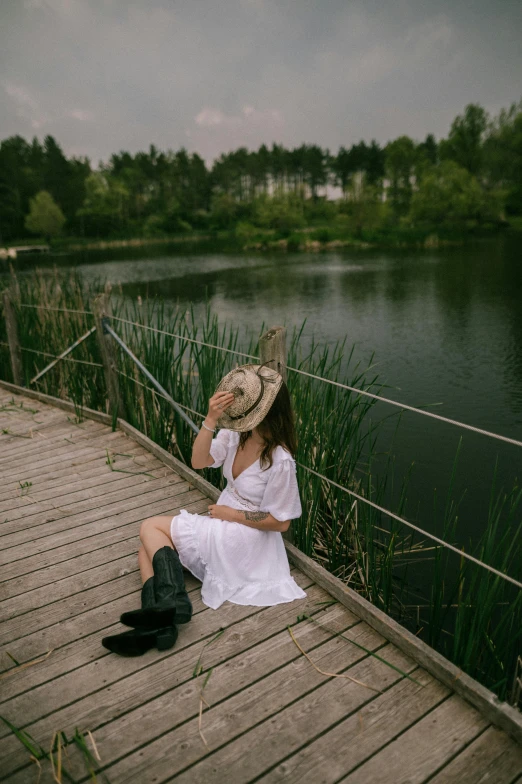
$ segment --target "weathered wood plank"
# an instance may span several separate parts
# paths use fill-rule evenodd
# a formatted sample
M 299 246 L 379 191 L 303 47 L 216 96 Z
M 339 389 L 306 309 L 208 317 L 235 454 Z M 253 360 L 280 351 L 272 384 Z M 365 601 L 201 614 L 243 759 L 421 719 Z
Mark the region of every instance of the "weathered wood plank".
M 1 710 L 20 726 L 31 725 L 41 717 L 51 715 L 56 721 L 58 711 L 75 703 L 73 716 L 80 716 L 79 700 L 89 712 L 92 700 L 102 712 L 96 714 L 96 727 L 107 722 L 102 711 L 107 710 L 108 721 L 150 699 L 152 687 L 158 689 L 157 695 L 180 683 L 180 678 L 192 679 L 195 662 L 203 652 L 201 662 L 206 669 L 248 650 L 279 633 L 281 629 L 295 618 L 295 609 L 286 604 L 267 608 L 249 608 L 249 614 L 233 619 L 219 638 L 220 645 L 206 645 L 208 640 L 196 638 L 184 628 L 173 651 L 161 653 L 155 651 L 147 656 L 130 659 L 121 659 L 100 648 L 99 654 L 103 661 L 88 662 L 70 672 L 55 671 L 57 676 L 3 702 Z M 360 622 L 344 608 L 328 612 L 328 617 L 337 630 Z M 303 580 L 303 587 L 307 590 L 310 612 L 316 614 L 325 611 L 313 604 L 325 595 L 324 590 L 308 584 L 309 580 Z M 201 612 L 207 614 L 199 618 L 200 613 L 195 613 L 192 622 L 204 629 L 215 613 L 202 606 Z M 194 578 L 187 578 L 187 587 L 193 592 L 199 584 Z M 98 699 L 101 690 L 111 689 L 112 699 Z M 327 639 L 328 635 L 323 630 L 317 639 Z M 0 736 L 9 735 L 0 727 Z M 215 635 L 212 627 L 209 632 L 211 638 Z
M 152 467 L 147 473 L 133 475 L 117 473 L 113 475 L 113 483 L 109 486 L 99 484 L 69 493 L 66 486 L 62 487 L 59 492 L 50 499 L 39 501 L 10 510 L 7 514 L 9 520 L 0 527 L 2 548 L 12 547 L 27 541 L 34 540 L 47 533 L 52 526 L 46 525 L 49 511 L 57 510 L 67 515 L 76 515 L 102 507 L 107 507 L 119 501 L 165 485 L 181 484 L 180 478 L 173 473 L 166 477 L 165 466 Z M 59 526 L 55 526 L 53 530 L 59 530 Z M 112 473 L 108 467 L 108 475 Z
M 316 740 L 306 744 L 295 754 L 290 756 L 260 779 L 259 784 L 273 784 L 284 780 L 286 784 L 333 784 L 374 754 L 383 746 L 417 721 L 449 695 L 449 690 L 424 671 L 419 668 L 412 672 L 412 677 L 422 685 L 418 685 L 412 680 L 405 678 L 349 716 Z
M 25 457 L 31 450 L 42 446 L 49 447 L 53 444 L 59 444 L 63 437 L 88 437 L 104 428 L 103 425 L 86 420 L 80 428 L 72 423 L 67 421 L 62 412 L 53 412 L 53 415 L 47 414 L 43 416 L 39 414 L 33 416 L 24 422 L 17 418 L 0 418 L 0 430 L 8 430 L 10 434 L 2 433 L 0 437 L 1 453 L 0 466 L 5 466 L 9 464 L 9 458 L 15 459 Z
M 211 748 L 239 734 L 246 728 L 273 713 L 280 702 L 284 706 L 317 684 L 318 675 L 302 657 L 286 631 L 215 667 L 205 689 L 205 698 L 212 707 L 204 720 L 204 733 Z M 160 742 L 153 739 L 167 732 L 160 754 L 167 754 L 164 770 L 170 769 L 170 776 L 209 753 L 198 732 L 199 692 L 202 684 L 202 678 L 179 683 L 170 691 L 123 715 L 118 719 L 95 730 L 96 742 L 106 764 L 112 760 L 121 759 L 107 769 L 110 782 L 137 780 L 162 780 L 161 762 L 142 748 L 142 754 L 133 752 L 135 748 L 147 741 L 153 745 Z M 365 655 L 352 646 L 350 658 L 340 651 L 339 638 L 324 639 L 324 633 L 313 624 L 300 624 L 295 627 L 295 639 L 303 639 L 305 646 L 309 635 L 314 658 L 326 668 L 341 669 Z M 366 626 L 363 630 L 358 623 L 346 632 L 370 647 L 382 646 L 382 639 Z M 81 761 L 71 754 L 72 775 L 81 773 Z M 151 765 L 150 779 L 145 772 L 147 765 Z
M 100 585 L 111 582 L 122 575 L 138 572 L 136 546 L 134 552 L 118 560 L 113 561 L 77 574 L 70 575 L 59 581 L 0 602 L 0 620 L 6 621 L 35 611 L 59 600 L 67 600 L 77 594 Z M 0 597 L 2 589 L 0 585 Z
M 0 441 L 2 448 L 2 457 L 0 463 L 0 471 L 9 465 L 13 459 L 24 458 L 38 450 L 40 455 L 44 448 L 50 449 L 60 445 L 70 444 L 71 446 L 89 440 L 95 435 L 107 431 L 102 424 L 97 423 L 87 420 L 81 428 L 76 429 L 68 423 L 61 420 L 47 425 L 35 425 L 26 432 L 32 432 L 32 436 L 23 438 L 16 436 L 11 438 L 4 436 Z
M 345 605 L 407 654 L 411 656 L 435 677 L 466 699 L 493 723 L 508 732 L 518 742 L 522 744 L 522 714 L 511 705 L 499 701 L 496 695 L 464 672 L 397 622 L 352 590 L 340 580 L 331 574 L 288 542 L 284 542 L 290 561 L 330 592 L 332 596 Z
M 187 491 L 179 495 L 166 494 L 158 491 L 153 498 L 147 498 L 140 507 L 137 500 L 127 508 L 103 521 L 97 521 L 95 529 L 88 531 L 89 535 L 69 536 L 65 542 L 61 533 L 36 551 L 25 546 L 26 552 L 21 554 L 18 560 L 4 564 L 0 572 L 0 581 L 12 579 L 32 572 L 111 545 L 138 536 L 139 530 L 139 523 L 149 516 L 157 515 L 178 514 L 181 507 L 196 513 L 202 513 L 207 509 L 208 503 L 207 499 L 201 499 L 199 491 Z
M 81 574 L 86 571 L 108 564 L 117 563 L 122 559 L 130 555 L 136 556 L 138 545 L 137 530 L 129 539 L 100 549 L 73 557 L 68 560 L 49 566 L 19 577 L 0 583 L 0 599 L 5 600 L 17 597 L 26 592 L 30 593 L 45 586 L 56 585 L 63 579 Z
M 67 464 L 57 468 L 50 467 L 46 470 L 38 471 L 37 467 L 24 474 L 23 481 L 31 481 L 30 493 L 46 487 L 51 489 L 68 483 L 73 479 L 79 479 L 83 476 L 88 477 L 107 472 L 106 453 L 98 453 L 83 461 L 75 464 L 73 469 Z M 2 485 L 3 491 L 0 496 L 2 500 L 12 497 L 12 493 L 20 491 L 19 478 Z M 148 455 L 147 451 L 136 445 L 128 446 L 129 453 L 139 461 Z
M 18 488 L 18 493 L 13 495 L 11 499 L 0 504 L 0 515 L 9 516 L 10 511 L 24 507 L 33 507 L 41 503 L 52 499 L 56 504 L 69 500 L 73 502 L 93 497 L 96 490 L 98 496 L 106 492 L 111 486 L 122 482 L 122 480 L 129 481 L 136 477 L 147 479 L 147 473 L 157 477 L 164 476 L 168 470 L 155 458 L 151 456 L 148 461 L 140 466 L 128 460 L 117 462 L 122 470 L 115 471 L 107 464 L 105 468 L 105 472 L 90 478 L 80 477 L 77 482 L 72 475 L 69 484 L 32 492 L 32 486 L 26 489 L 20 486 Z M 3 526 L 0 530 L 0 536 L 4 533 Z M 26 520 L 20 514 L 20 519 Z M 175 472 L 170 472 L 173 477 Z
M 62 705 L 50 713 L 45 702 L 46 717 L 30 723 L 20 710 L 23 699 L 18 700 L 18 711 L 12 703 L 2 706 L 2 711 L 9 709 L 9 715 L 20 719 L 32 736 L 41 743 L 46 743 L 57 724 L 68 733 L 77 725 L 88 726 L 93 731 L 115 721 L 145 704 L 150 705 L 151 694 L 156 695 L 151 709 L 156 710 L 155 700 L 161 698 L 166 709 L 175 699 L 177 724 L 199 714 L 199 701 L 193 699 L 194 687 L 201 683 L 193 678 L 193 671 L 204 646 L 199 643 L 175 648 L 167 657 L 154 659 L 146 668 L 141 657 L 132 661 L 132 671 L 123 678 L 115 656 L 103 658 L 103 673 L 99 665 L 94 678 L 89 676 L 93 664 L 74 673 L 79 689 L 89 688 L 94 692 L 81 699 L 70 678 L 68 687 L 63 680 L 53 681 L 54 691 L 46 690 L 55 706 L 58 687 Z M 205 647 L 201 661 L 206 669 L 226 663 L 224 673 L 228 683 L 222 685 L 222 693 L 234 693 L 258 678 L 260 672 L 270 672 L 296 658 L 298 654 L 296 647 L 288 644 L 288 633 L 279 631 L 290 611 L 284 607 L 259 609 L 257 614 L 228 628 L 216 641 Z M 20 761 L 14 737 L 0 742 L 0 752 L 6 772 Z M 316 627 L 309 626 L 295 634 L 314 650 L 329 638 L 328 634 Z M 337 609 L 327 615 L 336 629 L 343 630 L 358 622 L 350 613 Z M 258 624 L 254 628 L 261 640 L 257 642 L 244 634 L 242 628 L 245 623 L 251 627 L 256 619 Z M 312 586 L 311 593 L 314 598 L 326 596 L 323 590 Z M 152 725 L 146 734 L 154 733 L 156 728 Z M 100 690 L 100 676 L 106 685 Z M 315 607 L 315 613 L 322 612 Z
M 434 778 L 430 779 L 430 784 L 511 784 L 514 778 L 522 773 L 522 748 L 505 733 L 495 727 L 491 726 L 438 773 Z
M 288 753 L 288 741 L 293 723 L 302 711 L 306 714 L 311 711 L 318 722 L 317 731 L 329 726 L 340 712 L 345 713 L 374 698 L 376 693 L 347 679 L 327 678 L 316 671 L 304 657 L 299 658 L 228 699 L 219 702 L 214 696 L 214 689 L 219 690 L 220 680 L 211 677 L 205 690 L 205 696 L 211 708 L 203 714 L 203 731 L 208 747 L 201 741 L 197 719 L 193 719 L 141 749 L 141 755 L 136 751 L 106 770 L 111 782 L 138 782 L 147 776 L 160 782 L 177 773 L 177 780 L 194 784 L 211 780 L 233 782 L 252 780 L 277 760 L 279 756 Z M 394 670 L 337 637 L 313 651 L 313 661 L 325 671 L 345 674 L 383 689 L 401 677 Z M 382 646 L 383 639 L 366 625 L 358 624 L 354 629 L 355 639 L 399 666 L 412 670 L 415 665 L 391 645 Z M 96 733 L 104 750 L 106 727 Z M 129 723 L 124 727 L 136 737 L 136 731 Z M 280 733 L 285 733 L 286 743 L 279 745 Z M 154 712 L 152 721 L 161 721 Z
M 55 507 L 35 515 L 31 515 L 31 521 L 39 524 L 1 536 L 2 548 L 0 555 L 0 564 L 46 549 L 55 543 L 53 537 L 60 536 L 56 541 L 57 546 L 89 534 L 91 530 L 84 527 L 117 512 L 140 505 L 146 505 L 148 500 L 155 500 L 158 492 L 169 497 L 189 491 L 188 483 L 163 477 L 145 482 L 108 494 L 104 503 L 96 499 L 76 504 L 75 508 Z M 203 495 L 198 491 L 192 490 L 196 493 Z
M 342 779 L 343 784 L 387 784 L 391 781 L 401 784 L 421 784 L 443 764 L 461 750 L 486 728 L 488 724 L 487 720 L 473 707 L 456 695 L 453 695 L 379 752 L 355 771 Z
M 102 431 L 101 433 L 93 433 L 81 450 L 71 449 L 71 445 L 67 443 L 52 446 L 47 450 L 40 450 L 30 458 L 22 457 L 9 462 L 9 467 L 4 469 L 3 474 L 5 478 L 15 477 L 25 468 L 30 468 L 39 463 L 44 467 L 66 460 L 76 460 L 80 459 L 94 449 L 103 450 L 107 448 L 119 448 L 124 445 L 129 443 L 129 438 L 119 431 L 109 432 Z
M 15 668 L 2 682 L 0 697 L 2 703 L 24 693 L 28 693 L 46 684 L 52 684 L 55 679 L 67 678 L 68 674 L 109 655 L 110 660 L 94 665 L 96 669 L 87 672 L 87 687 L 84 694 L 91 694 L 91 676 L 95 682 L 99 679 L 94 673 L 99 672 L 100 665 L 107 673 L 108 681 L 116 673 L 115 680 L 137 670 L 165 656 L 173 655 L 170 651 L 163 652 L 151 651 L 139 660 L 118 658 L 109 653 L 100 645 L 101 636 L 118 633 L 123 630 L 121 624 L 113 622 L 110 626 L 103 628 L 103 633 L 96 631 L 79 640 L 74 640 L 55 650 L 49 658 L 24 671 L 23 679 L 18 679 Z M 221 628 L 230 627 L 249 617 L 258 615 L 263 608 L 235 605 L 227 603 L 218 613 L 207 608 L 203 610 L 204 616 L 195 613 L 190 623 L 182 629 L 176 644 L 176 654 L 184 647 L 199 643 L 216 634 Z M 311 581 L 300 573 L 295 573 L 294 578 L 306 590 Z M 85 696 L 80 693 L 78 697 Z
M 99 632 L 114 624 L 115 619 L 119 618 L 122 613 L 139 607 L 140 580 L 138 574 L 134 573 L 114 581 L 106 590 L 104 595 L 95 597 L 96 605 L 90 608 L 86 604 L 82 609 L 76 603 L 72 617 L 65 609 L 63 618 L 53 619 L 52 615 L 48 615 L 51 624 L 18 638 L 5 642 L 4 646 L 15 658 L 18 662 L 22 663 L 46 654 L 50 649 L 55 650 L 72 641 L 81 639 L 94 632 Z M 7 640 L 7 635 L 4 631 L 2 639 Z M 201 601 L 196 599 L 197 606 Z

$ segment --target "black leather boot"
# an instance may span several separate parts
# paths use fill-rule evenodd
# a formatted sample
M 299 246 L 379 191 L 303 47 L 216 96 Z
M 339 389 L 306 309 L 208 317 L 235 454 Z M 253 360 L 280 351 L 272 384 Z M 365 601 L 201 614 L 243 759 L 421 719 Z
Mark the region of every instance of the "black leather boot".
M 109 636 L 102 639 L 102 645 L 112 652 L 129 657 L 142 655 L 155 646 L 159 650 L 167 650 L 173 647 L 176 641 L 178 634 L 176 626 L 170 625 L 163 628 L 149 629 L 135 629 L 115 635 Z M 142 609 L 154 606 L 156 602 L 154 587 L 154 578 L 150 577 L 142 586 L 141 597 Z
M 185 587 L 182 566 L 176 551 L 166 546 L 157 550 L 153 557 L 152 562 L 154 574 L 154 589 L 156 600 L 155 606 L 122 614 L 120 621 L 124 624 L 142 629 L 152 629 L 167 626 L 174 623 L 181 624 L 189 622 L 192 616 L 192 606 Z

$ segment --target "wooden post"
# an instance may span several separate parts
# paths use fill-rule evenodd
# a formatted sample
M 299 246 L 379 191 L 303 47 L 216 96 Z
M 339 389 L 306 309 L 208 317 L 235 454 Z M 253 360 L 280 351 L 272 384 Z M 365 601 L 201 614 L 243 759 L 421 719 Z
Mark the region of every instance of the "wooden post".
M 106 292 L 97 296 L 93 301 L 92 307 L 95 318 L 96 328 L 96 337 L 100 350 L 103 365 L 109 404 L 109 410 L 112 416 L 114 424 L 117 417 L 124 418 L 124 410 L 120 395 L 117 368 L 116 347 L 110 335 L 104 333 L 103 324 L 103 318 L 110 317 L 111 313 L 109 294 L 106 289 Z
M 12 302 L 12 296 L 8 288 L 3 293 L 3 304 L 7 335 L 9 346 L 12 371 L 13 379 L 13 383 L 19 386 L 23 386 L 23 370 L 21 352 L 18 333 L 16 314 Z
M 281 374 L 285 383 L 287 382 L 287 361 L 286 338 L 286 328 L 281 326 L 277 326 L 270 329 L 263 335 L 259 338 L 259 347 L 260 363 L 262 364 L 271 360 L 276 360 L 269 363 L 268 367 L 275 369 Z M 282 534 L 284 539 L 293 545 L 294 539 L 291 526 L 287 531 Z
M 286 328 L 281 326 L 277 326 L 270 329 L 263 335 L 259 338 L 259 344 L 260 362 L 262 364 L 271 360 L 276 360 L 270 363 L 269 367 L 278 371 L 282 376 L 286 384 L 287 380 L 287 362 L 286 339 Z

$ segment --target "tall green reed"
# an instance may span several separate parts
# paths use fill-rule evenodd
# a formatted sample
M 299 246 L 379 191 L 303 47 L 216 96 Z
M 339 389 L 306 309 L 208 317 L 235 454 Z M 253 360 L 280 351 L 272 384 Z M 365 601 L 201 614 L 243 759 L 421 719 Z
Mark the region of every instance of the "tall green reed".
M 520 591 L 449 551 L 423 540 L 400 523 L 311 473 L 307 468 L 381 506 L 385 501 L 395 514 L 416 520 L 408 506 L 409 475 L 395 477 L 393 443 L 384 455 L 379 452 L 378 438 L 384 419 L 377 416 L 377 401 L 289 370 L 288 383 L 295 413 L 298 436 L 297 470 L 304 515 L 292 525 L 295 544 L 384 611 L 393 615 L 504 699 L 509 692 L 521 645 L 522 613 Z M 264 323 L 249 331 L 223 322 L 209 309 L 170 307 L 163 302 L 124 298 L 115 291 L 112 297 L 113 327 L 141 361 L 199 426 L 206 413 L 209 399 L 223 375 L 237 365 L 252 360 L 221 349 L 257 356 Z M 39 273 L 11 283 L 17 295 L 16 308 L 26 384 L 50 359 L 33 351 L 59 354 L 95 323 L 90 315 L 44 309 L 48 307 L 87 311 L 95 294 L 103 289 L 102 280 L 88 287 L 79 276 Z M 152 389 L 129 358 L 116 347 L 121 398 L 127 421 L 189 465 L 194 433 L 163 398 Z M 468 551 L 500 570 L 522 579 L 520 521 L 521 492 L 516 484 L 511 492 L 498 491 L 494 483 L 483 535 L 468 545 Z M 382 385 L 371 364 L 356 363 L 344 339 L 329 347 L 303 341 L 304 322 L 287 337 L 289 366 L 379 395 Z M 74 351 L 72 362 L 62 361 L 35 385 L 42 391 L 71 399 L 80 412 L 83 406 L 108 411 L 105 383 L 96 339 L 92 336 Z M 460 503 L 453 499 L 458 450 L 442 510 L 435 494 L 432 527 L 455 544 Z M 7 350 L 0 350 L 0 378 L 11 378 Z M 220 489 L 223 485 L 221 472 L 205 469 L 202 474 Z M 41 306 L 26 309 L 22 303 Z M 397 429 L 402 417 L 395 415 Z

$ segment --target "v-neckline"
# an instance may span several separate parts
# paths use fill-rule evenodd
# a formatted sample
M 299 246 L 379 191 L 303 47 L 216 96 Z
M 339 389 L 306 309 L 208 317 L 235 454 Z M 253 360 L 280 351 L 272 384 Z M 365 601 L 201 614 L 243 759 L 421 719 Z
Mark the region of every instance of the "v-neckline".
M 252 463 L 248 466 L 243 469 L 236 477 L 234 477 L 233 470 L 235 459 L 236 458 L 239 446 L 239 440 L 238 440 L 232 460 L 231 467 L 231 475 L 233 482 L 236 482 L 242 474 L 243 474 L 257 463 L 259 462 L 259 457 Z

